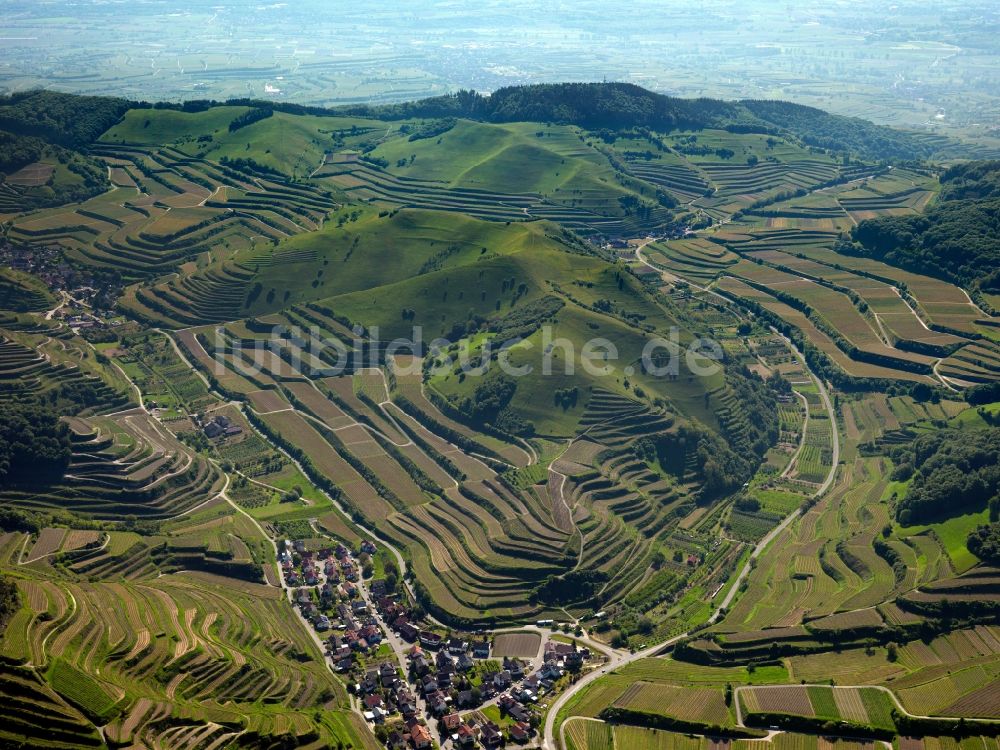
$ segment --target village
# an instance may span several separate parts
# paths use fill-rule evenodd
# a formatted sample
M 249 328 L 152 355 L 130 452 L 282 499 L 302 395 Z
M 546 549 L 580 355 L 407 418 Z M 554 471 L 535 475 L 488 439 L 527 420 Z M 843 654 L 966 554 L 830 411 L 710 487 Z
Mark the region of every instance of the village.
M 330 667 L 344 679 L 357 709 L 372 726 L 376 736 L 387 748 L 496 748 L 511 744 L 534 748 L 547 698 L 577 679 L 583 669 L 603 664 L 605 654 L 580 645 L 575 639 L 549 633 L 546 620 L 534 628 L 511 632 L 460 634 L 441 626 L 411 603 L 406 588 L 394 581 L 363 575 L 378 546 L 365 539 L 355 553 L 341 542 L 313 550 L 305 540 L 283 540 L 278 553 L 284 584 L 296 609 L 323 642 Z M 507 655 L 510 650 L 520 651 L 518 656 Z
M 92 269 L 83 268 L 68 261 L 62 249 L 54 245 L 30 245 L 14 244 L 0 240 L 0 266 L 31 274 L 43 282 L 55 295 L 64 292 L 80 307 L 93 308 L 94 312 L 101 311 L 100 317 L 115 317 L 116 296 L 120 291 L 121 283 L 115 274 L 96 272 Z

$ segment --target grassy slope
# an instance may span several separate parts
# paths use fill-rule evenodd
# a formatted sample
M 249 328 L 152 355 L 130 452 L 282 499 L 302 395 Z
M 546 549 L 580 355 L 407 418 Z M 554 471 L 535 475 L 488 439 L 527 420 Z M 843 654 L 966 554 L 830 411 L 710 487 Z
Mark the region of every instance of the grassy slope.
M 905 538 L 932 531 L 938 536 L 944 549 L 951 560 L 953 566 L 958 573 L 966 572 L 980 561 L 967 548 L 966 543 L 969 533 L 979 526 L 989 522 L 988 511 L 984 509 L 979 512 L 956 516 L 936 523 L 916 526 L 900 527 L 898 533 L 900 537 Z
M 305 178 L 322 163 L 325 152 L 334 149 L 334 133 L 355 126 L 366 130 L 377 129 L 380 134 L 387 129 L 383 123 L 349 118 L 334 118 L 292 115 L 276 112 L 272 117 L 256 122 L 233 133 L 228 133 L 228 126 L 215 136 L 214 141 L 202 154 L 213 161 L 225 157 L 235 159 L 248 157 L 294 178 Z
M 125 143 L 139 145 L 160 146 L 179 141 L 194 139 L 202 135 L 215 135 L 227 131 L 229 123 L 238 116 L 248 111 L 248 107 L 230 107 L 226 106 L 213 108 L 203 112 L 189 113 L 172 110 L 158 110 L 134 109 L 127 112 L 122 121 L 103 134 L 100 140 L 106 143 Z
M 266 289 L 275 288 L 277 292 L 274 304 L 267 303 L 266 294 L 261 296 L 249 310 L 254 313 L 267 312 L 281 307 L 284 291 L 290 291 L 289 303 L 351 293 L 415 279 L 425 265 L 437 258 L 437 266 L 444 269 L 479 263 L 494 264 L 499 271 L 505 267 L 503 257 L 524 250 L 554 246 L 555 242 L 544 235 L 551 226 L 539 223 L 506 225 L 472 219 L 461 215 L 411 210 L 402 210 L 390 216 L 379 216 L 372 212 L 341 227 L 332 224 L 320 232 L 304 234 L 283 242 L 275 253 L 314 254 L 314 259 L 279 263 L 259 269 L 259 279 Z M 374 301 L 370 312 L 361 305 L 363 294 L 352 300 L 348 308 L 357 310 L 357 319 L 367 325 L 400 322 L 401 307 L 428 308 L 418 300 L 408 300 L 415 292 L 400 297 L 391 291 L 387 297 L 394 300 L 391 307 Z M 252 261 L 243 260 L 250 269 L 256 268 Z M 416 323 L 428 323 L 424 317 Z M 453 312 L 447 328 L 455 318 Z M 459 319 L 465 319 L 464 308 Z
M 708 424 L 715 424 L 713 416 L 700 413 L 706 391 L 719 385 L 719 377 L 689 378 L 682 365 L 682 375 L 677 381 L 667 382 L 639 374 L 636 364 L 648 339 L 646 335 L 610 317 L 571 305 L 558 312 L 549 339 L 540 330 L 510 351 L 510 362 L 517 367 L 529 366 L 532 373 L 519 379 L 512 406 L 522 415 L 533 423 L 540 434 L 564 438 L 573 434 L 584 411 L 590 388 L 600 388 L 636 398 L 634 387 L 639 384 L 648 396 L 665 398 L 684 414 L 694 413 Z M 589 373 L 582 363 L 582 350 L 585 342 L 599 338 L 612 342 L 618 351 L 617 361 L 608 359 L 609 374 Z M 443 393 L 457 397 L 470 395 L 476 383 L 473 377 L 462 382 L 453 374 L 436 379 L 432 384 Z M 581 389 L 581 396 L 575 408 L 564 409 L 554 404 L 554 391 L 575 386 Z M 556 345 L 552 362 L 552 375 L 542 375 L 545 347 L 549 340 L 566 342 L 570 349 Z M 629 377 L 623 370 L 632 366 L 636 373 Z M 571 355 L 573 360 L 572 370 L 564 366 Z M 601 369 L 604 361 L 595 361 L 591 366 Z
M 599 194 L 611 213 L 618 213 L 617 198 L 628 193 L 617 182 L 614 171 L 605 157 L 582 141 L 578 130 L 568 126 L 545 126 L 535 123 L 519 123 L 500 125 L 477 123 L 462 120 L 453 129 L 438 137 L 411 141 L 404 137 L 388 140 L 371 154 L 388 161 L 390 171 L 404 177 L 436 181 L 450 186 L 513 193 L 539 193 L 563 202 L 592 199 L 594 193 Z
M 184 152 L 217 161 L 225 157 L 230 159 L 249 158 L 294 178 L 306 178 L 321 162 L 325 152 L 334 148 L 334 134 L 354 127 L 363 132 L 378 130 L 380 134 L 387 129 L 381 122 L 352 118 L 303 116 L 279 113 L 230 133 L 227 127 L 236 117 L 248 111 L 247 107 L 222 106 L 194 114 L 170 110 L 129 110 L 122 121 L 104 134 L 100 140 L 110 143 L 122 142 L 147 146 L 174 145 Z M 212 142 L 197 142 L 198 136 L 212 136 Z

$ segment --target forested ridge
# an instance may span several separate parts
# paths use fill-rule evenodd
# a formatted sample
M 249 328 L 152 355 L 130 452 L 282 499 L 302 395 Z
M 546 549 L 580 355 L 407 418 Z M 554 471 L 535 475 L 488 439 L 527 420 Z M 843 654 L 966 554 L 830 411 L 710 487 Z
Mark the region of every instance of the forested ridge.
M 996 509 L 1000 490 L 1000 428 L 990 428 L 977 433 L 975 440 L 970 440 L 968 433 L 957 430 L 943 430 L 919 436 L 909 443 L 894 449 L 891 455 L 896 468 L 892 478 L 901 481 L 910 480 L 909 488 L 896 507 L 896 516 L 903 525 L 928 522 L 963 513 L 981 511 L 988 506 Z
M 834 115 L 815 108 L 782 101 L 743 100 L 733 102 L 707 98 L 685 99 L 662 95 L 629 83 L 560 83 L 504 87 L 487 96 L 471 91 L 395 105 L 351 108 L 354 113 L 387 118 L 430 117 L 459 117 L 494 122 L 536 121 L 572 124 L 591 129 L 644 127 L 661 131 L 685 129 L 720 128 L 733 131 L 793 135 L 807 144 L 837 151 L 850 152 L 867 159 L 919 159 L 930 155 L 930 148 L 910 133 L 875 124 L 863 119 Z
M 0 130 L 0 172 L 11 173 L 26 165 L 39 160 L 46 149 L 46 143 L 38 138 L 27 136 L 20 136 Z
M 94 141 L 123 115 L 130 105 L 127 100 L 102 97 L 81 96 L 44 91 L 30 91 L 0 98 L 0 180 L 27 165 L 42 162 L 56 168 L 46 182 L 19 189 L 21 211 L 85 200 L 110 187 L 106 166 L 79 151 Z
M 939 201 L 923 214 L 904 216 L 888 216 L 861 222 L 851 233 L 851 241 L 838 244 L 839 252 L 876 258 L 913 271 L 949 279 L 968 287 L 977 287 L 986 291 L 1000 291 L 1000 190 L 1000 161 L 973 162 L 948 169 L 940 178 L 942 188 Z
M 241 98 L 223 101 L 203 100 L 149 103 L 97 97 L 76 97 L 48 92 L 31 92 L 0 100 L 0 129 L 30 133 L 35 111 L 47 113 L 38 121 L 46 138 L 67 146 L 95 139 L 131 106 L 197 112 L 226 104 L 299 115 L 328 116 L 355 116 L 389 120 L 428 118 L 447 120 L 458 118 L 497 123 L 529 121 L 577 125 L 589 129 L 630 129 L 640 127 L 662 132 L 714 128 L 740 132 L 792 136 L 811 146 L 847 153 L 869 160 L 920 159 L 930 156 L 933 148 L 915 135 L 860 119 L 831 114 L 815 108 L 776 100 L 727 101 L 707 98 L 687 99 L 663 95 L 626 82 L 538 84 L 502 87 L 488 95 L 469 90 L 421 100 L 388 105 L 350 105 L 333 108 Z M 62 126 L 66 135 L 57 137 Z
M 72 148 L 92 143 L 130 108 L 131 103 L 125 99 L 106 97 L 84 96 L 36 90 L 0 97 L 0 129 L 16 134 L 41 138 L 49 142 Z

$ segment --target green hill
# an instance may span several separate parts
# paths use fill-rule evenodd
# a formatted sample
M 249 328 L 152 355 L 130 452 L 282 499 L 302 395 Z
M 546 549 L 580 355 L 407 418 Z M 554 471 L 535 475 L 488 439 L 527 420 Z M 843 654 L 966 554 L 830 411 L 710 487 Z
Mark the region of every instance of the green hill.
M 639 127 L 663 131 L 709 128 L 725 128 L 735 132 L 788 133 L 812 144 L 840 151 L 851 151 L 864 158 L 919 158 L 930 154 L 930 146 L 915 136 L 861 119 L 828 114 L 815 108 L 778 101 L 746 101 L 730 102 L 708 99 L 683 99 L 657 94 L 630 83 L 562 83 L 500 88 L 487 97 L 467 90 L 453 95 L 385 107 L 349 109 L 356 114 L 372 114 L 395 118 L 456 116 L 493 122 L 535 121 L 573 124 L 592 129 L 617 129 Z
M 275 311 L 294 304 L 381 287 L 435 271 L 481 262 L 524 250 L 556 245 L 548 235 L 558 232 L 554 226 L 537 223 L 502 224 L 474 219 L 457 214 L 410 210 L 391 212 L 366 211 L 330 224 L 319 232 L 305 233 L 263 250 L 248 249 L 229 260 L 203 268 L 188 278 L 163 284 L 165 302 L 174 297 L 181 309 L 205 310 L 201 322 L 213 322 Z M 234 306 L 213 307 L 211 303 L 218 298 L 220 285 L 227 287 L 227 300 L 240 301 Z M 398 315 L 407 300 L 401 300 L 388 314 L 380 314 L 365 324 L 374 324 Z M 151 300 L 150 293 L 139 289 L 139 300 Z M 171 315 L 168 308 L 161 313 Z
M 385 125 L 379 122 L 354 118 L 336 118 L 280 113 L 230 131 L 230 125 L 251 110 L 243 106 L 218 106 L 195 112 L 163 108 L 151 109 L 132 109 L 114 126 L 101 136 L 101 143 L 147 146 L 173 145 L 182 153 L 215 161 L 249 159 L 290 178 L 307 178 L 323 161 L 324 154 L 334 148 L 338 139 L 361 137 L 377 128 L 384 133 Z

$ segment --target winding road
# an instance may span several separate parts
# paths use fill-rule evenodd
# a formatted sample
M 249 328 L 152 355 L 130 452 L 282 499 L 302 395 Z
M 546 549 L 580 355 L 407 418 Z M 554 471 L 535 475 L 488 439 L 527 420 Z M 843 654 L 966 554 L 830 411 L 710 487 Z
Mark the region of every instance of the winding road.
M 559 712 L 575 695 L 607 673 L 641 659 L 658 655 L 689 635 L 688 631 L 642 651 L 630 654 L 614 650 L 608 651 L 610 660 L 604 668 L 590 672 L 566 690 L 549 708 L 544 725 L 542 745 L 546 750 L 555 750 L 566 747 L 561 726 L 559 743 L 556 742 L 555 731 Z M 831 422 L 832 449 L 831 466 L 826 478 L 813 494 L 816 499 L 822 497 L 834 483 L 840 459 L 840 438 L 833 403 L 827 388 L 820 378 L 810 370 L 804 356 L 789 339 L 776 330 L 772 329 L 794 353 L 817 387 L 822 401 Z M 800 514 L 800 510 L 796 509 L 782 520 L 775 528 L 759 541 L 729 588 L 728 592 L 709 619 L 708 623 L 715 623 L 726 611 L 737 595 L 743 582 L 751 572 L 754 562 L 767 547 L 792 524 Z M 728 306 L 735 303 L 723 297 Z

